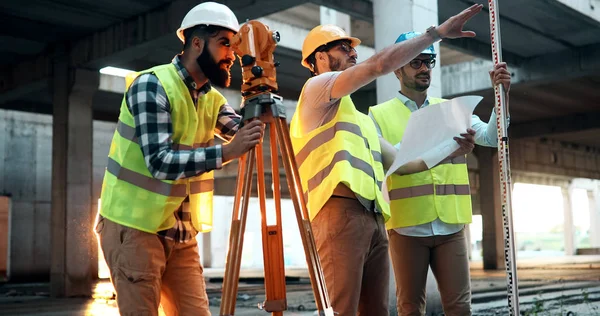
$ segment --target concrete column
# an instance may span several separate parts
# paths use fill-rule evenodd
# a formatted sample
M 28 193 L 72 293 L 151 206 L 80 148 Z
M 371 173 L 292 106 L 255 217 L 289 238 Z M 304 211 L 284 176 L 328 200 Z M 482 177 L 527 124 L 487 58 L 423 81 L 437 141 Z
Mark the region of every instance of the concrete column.
M 11 217 L 11 198 L 7 196 L 0 195 L 0 279 L 5 278 L 8 280 L 10 279 L 10 268 L 9 251 L 11 231 L 10 219 Z
M 393 44 L 399 35 L 404 32 L 413 31 L 425 32 L 429 26 L 438 24 L 438 6 L 436 0 L 421 0 L 417 1 L 409 0 L 397 0 L 393 1 L 385 0 L 373 0 L 375 39 L 375 49 L 377 52 Z M 381 103 L 395 97 L 400 85 L 398 80 L 392 72 L 388 75 L 378 78 L 376 82 L 377 92 L 377 102 Z M 432 72 L 432 81 L 428 92 L 429 96 L 442 97 L 441 84 L 441 71 L 439 49 L 439 44 L 435 43 L 435 48 L 438 53 L 437 58 L 437 65 Z
M 53 109 L 52 193 L 51 236 L 52 257 L 51 262 L 51 295 L 55 297 L 88 296 L 92 295 L 92 286 L 98 272 L 98 252 L 96 239 L 92 229 L 96 211 L 92 209 L 92 99 L 99 86 L 99 73 L 95 71 L 81 70 L 74 70 L 69 67 L 67 55 L 54 61 L 52 82 L 53 96 Z
M 331 24 L 336 25 L 342 28 L 347 34 L 351 35 L 351 23 L 349 15 L 324 6 L 320 6 L 320 24 Z
M 503 268 L 505 264 L 504 259 L 503 233 L 500 188 L 497 152 L 496 148 L 482 147 L 476 147 L 476 153 L 479 161 L 480 203 L 483 226 L 483 238 L 482 242 L 483 254 L 483 265 L 485 270 L 494 270 Z
M 575 232 L 573 219 L 572 204 L 573 186 L 563 187 L 562 188 L 563 203 L 564 217 L 564 241 L 565 255 L 575 255 L 576 246 L 575 241 Z
M 212 267 L 212 249 L 211 232 L 207 232 L 202 234 L 202 264 L 204 268 L 208 268 Z
M 377 52 L 388 46 L 392 45 L 400 34 L 407 31 L 417 31 L 424 32 L 428 27 L 437 23 L 437 1 L 433 0 L 414 1 L 410 0 L 373 0 L 374 27 L 375 29 L 375 51 Z M 377 103 L 381 103 L 389 100 L 395 97 L 400 87 L 400 83 L 393 73 L 391 73 L 376 80 L 377 94 Z M 438 313 L 442 312 L 440 298 L 435 279 L 430 269 L 428 274 L 427 291 L 427 314 Z M 441 72 L 438 65 L 433 71 L 432 76 L 432 83 L 429 89 L 428 94 L 432 96 L 441 97 Z M 395 309 L 395 289 L 394 280 L 392 276 L 390 296 L 393 300 L 391 308 Z M 440 46 L 436 44 L 436 51 Z M 438 64 L 439 66 L 439 53 L 438 55 Z
M 590 218 L 590 243 L 592 248 L 600 248 L 600 202 L 599 191 L 597 187 L 594 191 L 588 191 L 588 195 Z

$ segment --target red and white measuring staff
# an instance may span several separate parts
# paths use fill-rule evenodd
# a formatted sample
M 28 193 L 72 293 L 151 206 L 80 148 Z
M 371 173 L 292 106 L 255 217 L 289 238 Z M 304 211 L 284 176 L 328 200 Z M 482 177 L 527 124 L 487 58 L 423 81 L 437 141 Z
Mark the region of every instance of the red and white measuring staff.
M 512 191 L 510 171 L 509 148 L 508 143 L 506 102 L 503 84 L 499 84 L 494 87 L 495 93 L 495 109 L 497 116 L 497 125 L 499 144 L 498 152 L 502 205 L 503 228 L 505 265 L 507 276 L 507 290 L 509 315 L 520 316 L 519 309 L 518 287 L 513 225 L 512 214 Z M 488 0 L 490 21 L 491 46 L 493 61 L 495 65 L 499 64 L 502 60 L 498 9 L 496 0 Z

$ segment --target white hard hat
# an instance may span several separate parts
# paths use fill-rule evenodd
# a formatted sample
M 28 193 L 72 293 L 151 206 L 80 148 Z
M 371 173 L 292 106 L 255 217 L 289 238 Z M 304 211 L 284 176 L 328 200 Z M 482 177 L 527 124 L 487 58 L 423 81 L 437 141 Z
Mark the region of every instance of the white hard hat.
M 185 41 L 183 34 L 183 30 L 199 25 L 210 25 L 223 27 L 237 33 L 239 30 L 239 23 L 235 15 L 230 8 L 222 4 L 211 2 L 205 2 L 196 6 L 189 11 L 184 18 L 180 27 L 177 31 L 178 38 L 183 42 Z

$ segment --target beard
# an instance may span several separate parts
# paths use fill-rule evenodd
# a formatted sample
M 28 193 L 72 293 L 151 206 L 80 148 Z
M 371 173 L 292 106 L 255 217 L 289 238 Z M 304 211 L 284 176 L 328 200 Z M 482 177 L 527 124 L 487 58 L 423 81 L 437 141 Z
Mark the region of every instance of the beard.
M 429 83 L 423 84 L 417 82 L 416 77 L 415 75 L 415 78 L 410 78 L 403 69 L 401 69 L 402 81 L 406 87 L 417 91 L 422 92 L 428 89 L 430 85 L 430 80 L 431 80 L 429 75 Z M 417 75 L 421 75 L 423 74 L 419 74 Z
M 341 61 L 332 56 L 331 54 L 327 53 L 329 61 L 329 69 L 332 71 L 337 71 L 342 70 L 341 67 Z
M 205 46 L 202 53 L 196 60 L 199 66 L 204 74 L 213 85 L 224 88 L 229 87 L 231 79 L 229 69 L 225 69 L 221 68 L 221 63 L 226 65 L 230 64 L 227 60 L 222 60 L 217 63 L 210 52 L 206 46 Z

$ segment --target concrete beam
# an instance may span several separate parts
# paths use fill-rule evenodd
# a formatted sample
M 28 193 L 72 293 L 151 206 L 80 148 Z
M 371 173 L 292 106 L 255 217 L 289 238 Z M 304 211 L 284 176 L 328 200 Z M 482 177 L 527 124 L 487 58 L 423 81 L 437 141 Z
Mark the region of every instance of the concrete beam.
M 347 14 L 354 18 L 364 20 L 373 23 L 373 5 L 371 1 L 363 0 L 310 0 L 310 2 L 330 8 Z
M 546 137 L 551 137 L 551 135 L 581 131 L 600 128 L 600 113 L 583 113 L 567 116 L 563 116 L 556 118 L 535 121 L 517 124 L 512 124 L 509 129 L 509 136 L 514 139 L 523 138 L 529 138 L 545 136 Z
M 89 35 L 71 43 L 67 49 L 59 44 L 47 51 L 19 64 L 0 69 L 0 98 L 5 98 L 4 94 L 17 88 L 21 88 L 29 94 L 33 91 L 31 86 L 40 81 L 50 78 L 53 59 L 66 53 L 69 57 L 69 65 L 75 68 L 86 67 L 97 69 L 115 62 L 130 60 L 146 55 L 148 50 L 164 45 L 181 45 L 175 35 L 176 30 L 180 25 L 182 19 L 189 9 L 198 4 L 196 0 L 176 0 L 154 10 L 113 25 L 103 30 Z M 283 10 L 298 4 L 295 0 L 237 0 L 225 2 L 234 12 L 240 21 L 248 19 L 253 19 Z M 181 46 L 174 46 L 177 50 Z
M 563 50 L 559 52 L 528 59 L 518 58 L 515 64 L 505 60 L 509 65 L 512 76 L 512 85 L 525 83 L 534 85 L 545 84 L 598 73 L 600 69 L 600 44 L 592 44 L 580 48 Z M 442 84 L 444 96 L 449 97 L 486 90 L 491 88 L 488 72 L 493 66 L 491 59 L 487 58 L 442 67 Z
M 594 23 L 600 27 L 600 2 L 588 0 L 589 1 L 575 0 L 557 0 L 555 1 L 585 16 L 586 20 L 591 21 L 589 22 Z
M 442 41 L 440 45 L 446 46 L 453 49 L 461 52 L 467 54 L 480 58 L 487 60 L 492 60 L 491 46 L 489 42 L 482 42 L 472 38 L 460 38 L 456 39 L 446 40 Z M 524 58 L 516 54 L 503 50 L 502 55 L 502 60 L 512 65 L 520 65 Z
M 521 82 L 529 82 L 533 81 L 540 82 L 549 82 L 571 78 L 579 77 L 590 74 L 597 74 L 600 69 L 600 44 L 592 44 L 572 49 L 564 50 L 559 52 L 529 59 L 523 62 L 520 66 L 522 70 L 518 79 Z
M 51 73 L 51 66 L 52 58 L 46 55 L 42 55 L 29 61 L 17 64 L 11 67 L 6 67 L 0 68 L 0 105 L 10 101 L 15 100 L 25 95 L 37 92 L 48 87 L 48 83 Z
M 600 179 L 600 158 L 598 148 L 584 148 L 571 146 L 562 142 L 550 140 L 529 140 L 521 139 L 510 142 L 511 170 L 515 171 L 541 175 L 551 175 L 555 178 L 559 178 L 568 179 L 577 178 Z
M 308 34 L 310 30 L 298 27 L 272 19 L 266 18 L 259 18 L 258 20 L 269 26 L 270 29 L 279 31 L 282 36 L 275 53 L 276 55 L 280 53 L 280 47 L 295 51 L 301 52 L 302 48 L 303 40 Z M 356 48 L 358 56 L 357 61 L 360 62 L 365 60 L 372 56 L 375 52 L 374 48 L 362 45 L 360 45 Z M 293 54 L 298 57 L 298 62 L 300 64 L 301 54 Z M 286 54 L 286 50 L 283 50 L 282 54 Z M 278 71 L 282 69 L 278 67 Z

